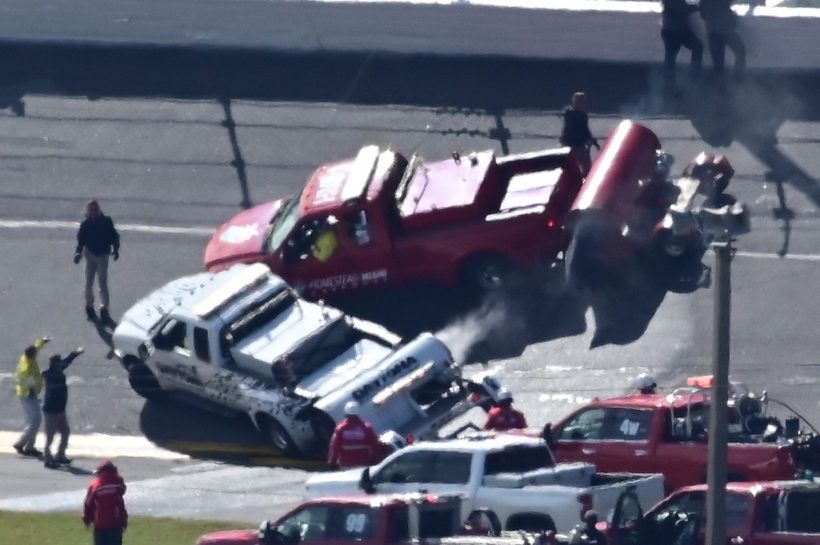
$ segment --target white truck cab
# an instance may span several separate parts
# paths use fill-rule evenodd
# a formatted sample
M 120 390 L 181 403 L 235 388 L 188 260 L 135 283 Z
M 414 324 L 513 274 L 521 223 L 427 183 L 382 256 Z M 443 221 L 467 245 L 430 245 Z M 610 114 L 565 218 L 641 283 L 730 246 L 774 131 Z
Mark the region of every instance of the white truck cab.
M 351 317 L 334 308 L 306 301 L 263 264 L 237 265 L 220 273 L 202 273 L 177 279 L 143 298 L 124 314 L 113 336 L 115 353 L 129 374 L 129 381 L 134 391 L 147 398 L 171 392 L 190 395 L 221 408 L 245 413 L 280 449 L 291 454 L 303 453 L 315 445 L 325 449 L 336 423 L 343 419 L 344 405 L 351 400 L 359 401 L 362 416 L 380 433 L 389 431 L 419 436 L 434 435 L 443 424 L 493 396 L 499 387 L 491 378 L 480 384 L 464 380 L 447 347 L 432 334 L 423 334 L 407 342 L 376 324 Z

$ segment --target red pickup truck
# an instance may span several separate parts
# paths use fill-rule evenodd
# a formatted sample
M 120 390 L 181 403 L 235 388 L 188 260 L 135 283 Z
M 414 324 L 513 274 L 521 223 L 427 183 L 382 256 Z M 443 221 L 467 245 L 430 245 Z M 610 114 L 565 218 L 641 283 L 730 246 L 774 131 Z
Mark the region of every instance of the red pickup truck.
M 820 483 L 809 481 L 769 481 L 765 482 L 728 483 L 726 491 L 725 511 L 726 517 L 726 545 L 817 545 L 820 541 Z M 706 484 L 681 488 L 644 514 L 635 494 L 625 493 L 620 500 L 607 531 L 610 545 L 655 544 L 703 545 L 705 541 Z
M 462 156 L 455 152 L 450 159 L 428 163 L 416 154 L 409 160 L 395 151 L 371 145 L 363 147 L 355 158 L 323 166 L 312 174 L 300 195 L 281 199 L 242 212 L 217 229 L 205 251 L 205 266 L 214 272 L 238 262 L 264 261 L 278 274 L 311 299 L 393 285 L 424 282 L 448 285 L 466 285 L 484 290 L 497 288 L 512 269 L 528 269 L 540 263 L 553 263 L 569 242 L 563 227 L 564 218 L 582 184 L 582 175 L 567 148 L 499 157 L 491 150 Z
M 411 494 L 376 495 L 353 497 L 325 497 L 306 501 L 274 522 L 264 521 L 258 530 L 237 530 L 216 532 L 200 536 L 196 545 L 394 545 L 406 544 L 419 538 L 438 538 L 458 534 L 462 528 L 460 497 L 455 495 L 433 495 L 416 493 Z
M 611 399 L 595 400 L 570 414 L 550 430 L 550 437 L 558 461 L 582 461 L 592 463 L 602 472 L 643 472 L 664 474 L 667 492 L 689 485 L 706 482 L 708 412 L 711 399 L 708 388 L 688 386 L 666 394 L 635 394 Z M 736 383 L 730 400 L 728 466 L 729 480 L 752 481 L 792 479 L 800 469 L 820 470 L 820 438 L 810 425 L 793 413 L 782 420 L 772 413 L 784 405 L 766 395 L 758 396 Z M 710 377 L 693 377 L 691 383 L 709 386 L 700 382 Z

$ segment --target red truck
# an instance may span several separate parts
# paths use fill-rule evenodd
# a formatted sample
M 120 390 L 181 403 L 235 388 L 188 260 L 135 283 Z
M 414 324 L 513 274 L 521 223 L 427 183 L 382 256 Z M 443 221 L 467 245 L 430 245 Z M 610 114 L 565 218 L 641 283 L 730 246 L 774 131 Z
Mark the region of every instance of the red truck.
M 667 492 L 689 485 L 706 482 L 708 415 L 710 403 L 709 377 L 691 377 L 689 386 L 677 389 L 670 393 L 643 394 L 639 393 L 611 399 L 595 400 L 570 414 L 548 432 L 558 461 L 582 461 L 592 463 L 602 472 L 643 472 L 664 474 Z M 757 396 L 735 382 L 730 400 L 728 466 L 729 480 L 748 481 L 792 479 L 800 469 L 820 470 L 820 437 L 812 426 L 783 404 L 765 395 Z M 782 420 L 773 413 L 785 408 L 789 415 Z
M 238 262 L 264 261 L 278 274 L 311 299 L 383 287 L 423 282 L 447 285 L 466 285 L 483 290 L 497 289 L 511 270 L 525 270 L 542 263 L 552 264 L 568 244 L 563 221 L 582 183 L 582 175 L 567 148 L 500 157 L 490 150 L 462 156 L 455 152 L 450 159 L 428 163 L 416 154 L 409 160 L 397 152 L 371 145 L 363 147 L 355 158 L 319 167 L 310 177 L 301 194 L 278 200 L 242 212 L 216 230 L 205 251 L 205 266 L 210 270 L 220 270 Z
M 820 483 L 805 481 L 736 482 L 727 484 L 725 505 L 726 545 L 816 545 L 820 543 Z M 680 489 L 643 514 L 637 498 L 634 494 L 625 493 L 621 498 L 607 529 L 609 545 L 651 544 L 656 545 L 705 545 L 706 485 L 697 485 Z
M 274 522 L 264 521 L 258 530 L 239 530 L 215 532 L 201 536 L 196 545 L 394 545 L 405 544 L 417 538 L 437 538 L 454 535 L 462 529 L 460 496 L 451 495 L 415 494 L 378 495 L 351 497 L 325 497 L 306 501 Z

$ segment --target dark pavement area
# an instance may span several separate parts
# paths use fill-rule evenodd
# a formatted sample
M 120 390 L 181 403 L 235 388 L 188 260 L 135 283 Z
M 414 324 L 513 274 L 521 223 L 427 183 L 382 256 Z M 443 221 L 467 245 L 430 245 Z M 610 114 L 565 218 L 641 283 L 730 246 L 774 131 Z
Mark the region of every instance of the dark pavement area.
M 62 222 L 78 221 L 85 201 L 94 195 L 122 229 L 122 258 L 110 267 L 114 318 L 141 296 L 177 276 L 200 271 L 207 232 L 244 207 L 295 192 L 317 165 L 352 155 L 364 144 L 375 143 L 431 158 L 490 148 L 500 153 L 528 151 L 557 145 L 560 112 L 573 90 L 584 89 L 590 97 L 593 133 L 601 139 L 626 115 L 646 123 L 677 158 L 676 175 L 703 148 L 727 154 L 737 172 L 729 190 L 751 206 L 752 232 L 737 242 L 741 253 L 734 261 L 732 376 L 792 404 L 817 424 L 820 420 L 816 391 L 820 378 L 816 334 L 820 195 L 818 75 L 812 70 L 785 70 L 796 63 L 816 63 L 811 50 L 780 63 L 778 48 L 764 65 L 751 63 L 749 78 L 723 95 L 709 85 L 683 88 L 680 97 L 665 100 L 659 92 L 657 23 L 623 39 L 623 49 L 602 51 L 599 60 L 573 61 L 579 25 L 545 36 L 561 47 L 550 49 L 535 40 L 531 46 L 556 58 L 379 53 L 354 51 L 285 53 L 269 42 L 288 37 L 259 15 L 269 4 L 249 2 L 243 25 L 219 12 L 226 5 L 216 0 L 196 3 L 214 32 L 198 34 L 183 24 L 152 25 L 145 14 L 116 25 L 121 9 L 166 15 L 179 3 L 76 2 L 53 6 L 9 0 L 0 23 L 0 106 L 23 103 L 24 111 L 0 110 L 0 294 L 2 298 L 0 348 L 0 430 L 17 429 L 21 412 L 12 393 L 13 369 L 21 350 L 38 334 L 56 338 L 46 353 L 85 345 L 88 351 L 70 370 L 69 416 L 75 433 L 141 434 L 203 460 L 236 462 L 231 444 L 258 454 L 259 441 L 248 424 L 176 404 L 147 404 L 130 391 L 124 372 L 112 358 L 105 334 L 82 316 L 81 268 L 72 265 L 74 228 Z M 623 393 L 640 371 L 654 372 L 659 385 L 672 388 L 688 375 L 708 373 L 711 345 L 712 289 L 676 294 L 660 288 L 651 270 L 642 269 L 593 302 L 550 297 L 548 284 L 531 279 L 531 290 L 481 306 L 435 290 L 391 294 L 376 301 L 347 301 L 351 308 L 407 331 L 437 329 L 461 357 L 476 344 L 492 356 L 487 369 L 473 365 L 467 372 L 494 372 L 512 391 L 533 424 L 556 419 L 588 398 Z M 241 478 L 256 484 L 244 512 L 251 521 L 263 510 L 265 492 L 280 487 L 292 503 L 298 496 L 303 472 L 219 465 L 220 474 L 191 462 L 190 493 L 202 496 L 186 516 L 228 515 Z M 168 464 L 148 465 L 130 474 L 161 486 L 180 486 Z M 533 25 L 529 34 L 499 20 L 497 27 L 526 38 L 542 20 L 519 13 L 517 23 Z M 171 505 L 152 507 L 148 491 L 138 504 L 145 513 L 181 513 Z M 44 492 L 53 478 L 42 472 L 42 480 L 20 485 L 25 495 Z M 330 21 L 344 6 L 310 6 Z M 134 226 L 202 228 L 187 232 L 144 230 Z M 14 473 L 21 461 L 3 456 L 0 469 Z M 787 33 L 787 45 L 817 35 Z M 271 3 L 278 10 L 302 10 L 298 4 Z M 411 19 L 387 28 L 418 29 Z M 466 18 L 459 7 L 437 12 Z M 424 35 L 406 30 L 406 37 L 424 43 Z M 280 463 L 263 452 L 261 466 Z M 100 45 L 117 33 L 119 46 Z M 377 7 L 375 13 L 388 17 L 390 8 Z M 223 444 L 224 452 L 209 451 L 213 443 Z M 644 35 L 640 49 L 631 41 Z

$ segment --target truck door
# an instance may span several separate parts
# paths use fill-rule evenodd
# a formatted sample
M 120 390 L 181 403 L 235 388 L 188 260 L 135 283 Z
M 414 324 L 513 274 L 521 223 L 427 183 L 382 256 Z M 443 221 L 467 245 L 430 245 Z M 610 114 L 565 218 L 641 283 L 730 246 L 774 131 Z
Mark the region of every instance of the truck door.
M 163 381 L 178 389 L 194 393 L 199 396 L 204 395 L 204 380 L 208 379 L 201 374 L 200 366 L 192 352 L 193 340 L 189 325 L 185 321 L 171 317 L 160 328 L 152 340 L 155 349 L 151 358 L 158 373 Z
M 404 493 L 417 492 L 421 490 L 427 490 L 431 492 L 437 492 L 437 490 L 428 490 L 433 471 L 435 452 L 423 450 L 409 450 L 389 459 L 380 467 L 373 472 L 372 481 L 379 493 Z
M 283 246 L 282 262 L 284 277 L 296 288 L 312 299 L 352 292 L 387 283 L 389 276 L 389 264 L 392 259 L 389 241 L 370 224 L 364 211 L 346 214 L 341 220 L 335 215 L 304 219 L 293 231 Z
M 653 414 L 653 409 L 616 407 L 593 407 L 582 411 L 564 423 L 556 433 L 556 453 L 559 461 L 582 461 L 595 464 L 598 471 L 605 472 L 631 471 L 636 472 L 653 472 L 656 467 L 650 452 L 649 438 Z
M 754 543 L 764 545 L 804 545 L 820 543 L 820 519 L 817 515 L 820 511 L 820 488 L 810 486 L 785 491 L 777 498 L 777 502 L 772 502 L 772 512 L 770 517 L 766 517 L 767 523 L 763 525 L 764 531 L 754 536 Z

